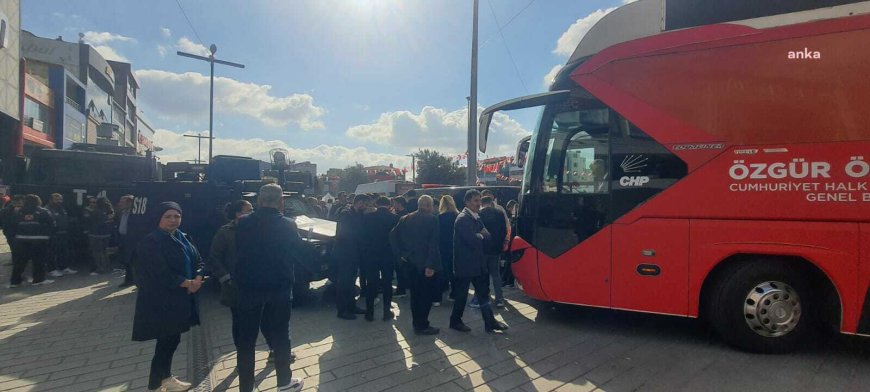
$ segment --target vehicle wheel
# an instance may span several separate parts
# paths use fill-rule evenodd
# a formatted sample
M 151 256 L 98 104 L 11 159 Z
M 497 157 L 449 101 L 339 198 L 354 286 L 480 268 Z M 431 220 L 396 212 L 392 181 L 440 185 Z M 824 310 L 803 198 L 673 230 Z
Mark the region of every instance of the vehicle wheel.
M 706 315 L 712 326 L 727 343 L 746 351 L 762 353 L 784 353 L 812 344 L 815 331 L 815 299 L 806 278 L 792 266 L 778 260 L 761 259 L 738 265 L 728 271 L 724 271 L 713 285 L 707 302 Z

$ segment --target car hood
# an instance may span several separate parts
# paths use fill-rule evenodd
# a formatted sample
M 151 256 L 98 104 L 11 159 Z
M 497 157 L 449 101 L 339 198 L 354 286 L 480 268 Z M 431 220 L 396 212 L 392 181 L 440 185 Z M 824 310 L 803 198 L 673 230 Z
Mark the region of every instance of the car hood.
M 303 215 L 300 215 L 292 218 L 295 222 L 303 238 L 309 238 L 319 240 L 329 240 L 335 238 L 336 228 L 336 222 L 331 221 L 319 218 L 314 218 Z

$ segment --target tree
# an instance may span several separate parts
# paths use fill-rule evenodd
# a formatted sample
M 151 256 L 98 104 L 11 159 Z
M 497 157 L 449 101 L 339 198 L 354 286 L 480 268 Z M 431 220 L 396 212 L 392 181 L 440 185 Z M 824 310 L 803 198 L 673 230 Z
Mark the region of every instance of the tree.
M 351 193 L 355 192 L 356 189 L 359 184 L 368 183 L 369 179 L 363 165 L 358 163 L 343 170 L 340 175 L 339 190 Z
M 417 167 L 416 178 L 417 183 L 445 184 L 454 185 L 463 185 L 465 180 L 465 173 L 459 166 L 457 162 L 438 152 L 433 150 L 424 149 L 415 154 Z

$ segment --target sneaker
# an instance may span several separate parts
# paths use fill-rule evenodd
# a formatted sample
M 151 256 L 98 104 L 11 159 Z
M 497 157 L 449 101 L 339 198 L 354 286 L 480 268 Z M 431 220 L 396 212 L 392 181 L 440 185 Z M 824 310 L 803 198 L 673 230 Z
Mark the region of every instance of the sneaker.
M 304 385 L 304 381 L 300 378 L 292 378 L 290 384 L 285 386 L 278 387 L 277 392 L 297 392 L 302 390 Z
M 54 280 L 45 279 L 45 280 L 38 282 L 32 283 L 33 286 L 38 286 L 51 284 L 55 282 Z
M 72 275 L 77 273 L 79 271 L 69 268 L 65 268 L 65 269 L 61 271 L 63 273 L 67 275 Z
M 150 389 L 147 391 L 152 392 L 167 392 L 167 389 L 164 387 L 162 386 L 155 389 Z
M 441 302 L 433 302 L 432 305 L 434 307 L 439 307 L 441 306 Z
M 49 275 L 53 277 L 61 277 L 65 275 L 59 270 L 54 270 L 49 272 Z
M 183 392 L 188 390 L 192 387 L 192 383 L 181 381 L 177 377 L 173 376 L 163 380 L 162 387 L 168 392 Z
M 16 288 L 20 285 L 17 284 L 8 284 L 6 287 L 7 289 L 11 289 Z
M 504 323 L 496 321 L 495 324 L 484 328 L 486 332 L 504 331 L 510 328 L 509 327 L 508 325 Z
M 95 272 L 92 272 L 88 275 L 93 276 L 99 276 L 99 273 Z
M 504 308 L 505 306 L 505 301 L 503 300 L 497 300 L 495 304 L 496 307 L 499 308 Z
M 475 296 L 470 302 L 469 300 L 468 307 L 478 309 L 480 308 L 479 302 L 478 304 L 477 300 Z

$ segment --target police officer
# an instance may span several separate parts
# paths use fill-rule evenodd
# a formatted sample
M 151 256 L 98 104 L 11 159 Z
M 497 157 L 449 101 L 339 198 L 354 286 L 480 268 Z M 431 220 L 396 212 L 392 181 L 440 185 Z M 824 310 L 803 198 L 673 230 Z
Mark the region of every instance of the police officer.
M 32 285 L 42 285 L 54 283 L 54 281 L 45 279 L 45 266 L 48 246 L 54 227 L 54 222 L 49 212 L 43 208 L 41 199 L 37 195 L 29 194 L 25 196 L 23 205 L 19 213 L 13 219 L 13 225 L 15 234 L 14 241 L 18 256 L 13 258 L 13 269 L 9 287 L 14 288 L 22 283 L 22 275 L 28 261 L 32 261 L 33 276 Z
M 63 205 L 64 200 L 62 195 L 58 193 L 53 193 L 47 209 L 54 220 L 55 226 L 55 230 L 51 240 L 49 262 L 54 267 L 50 274 L 52 277 L 60 277 L 67 273 L 69 275 L 78 273 L 69 267 L 70 256 L 69 247 L 69 237 L 68 233 L 69 223 L 69 218 L 66 210 Z

